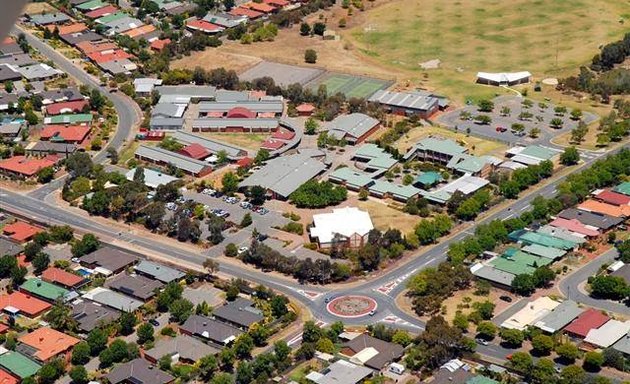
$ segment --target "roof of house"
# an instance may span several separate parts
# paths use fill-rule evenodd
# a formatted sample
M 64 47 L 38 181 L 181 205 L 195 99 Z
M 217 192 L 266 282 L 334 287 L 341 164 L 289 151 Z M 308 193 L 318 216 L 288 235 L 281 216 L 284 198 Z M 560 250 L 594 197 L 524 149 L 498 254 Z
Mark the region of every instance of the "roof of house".
M 255 11 L 251 9 L 244 7 L 240 6 L 234 8 L 228 12 L 229 14 L 237 16 L 245 16 L 249 18 L 250 19 L 255 19 L 260 17 L 264 15 L 262 12 Z
M 68 114 L 46 117 L 44 120 L 44 124 L 68 124 L 87 123 L 91 122 L 94 116 L 90 113 L 84 113 L 82 114 Z
M 595 329 L 591 329 L 587 334 L 584 340 L 590 344 L 604 348 L 606 348 L 610 346 L 626 335 L 630 332 L 630 320 L 625 322 L 612 319 L 607 322 L 600 327 Z
M 39 137 L 44 140 L 62 141 L 73 142 L 83 142 L 91 130 L 91 126 L 85 125 L 60 125 L 52 124 L 44 126 L 44 127 Z
M 89 300 L 78 299 L 72 302 L 72 317 L 77 321 L 79 329 L 85 332 L 89 332 L 95 328 L 99 327 L 100 325 L 112 322 L 118 319 L 120 315 L 120 311 L 109 307 L 98 304 Z
M 286 198 L 303 184 L 316 176 L 326 169 L 325 164 L 315 159 L 308 155 L 298 154 L 283 156 L 268 161 L 266 165 L 240 183 L 240 187 L 249 187 L 258 185 L 270 190 Z
M 16 256 L 22 252 L 24 248 L 20 245 L 12 241 L 10 241 L 2 237 L 0 237 L 0 256 L 8 255 L 12 256 Z
M 155 292 L 164 286 L 164 284 L 158 281 L 150 279 L 141 275 L 129 275 L 124 272 L 110 279 L 106 282 L 105 286 L 113 290 L 118 291 L 126 295 L 132 296 L 146 301 L 155 295 Z
M 581 314 L 574 320 L 570 324 L 565 327 L 565 331 L 569 332 L 578 336 L 585 337 L 591 329 L 595 329 L 600 327 L 610 320 L 610 318 L 599 310 L 593 308 L 589 308 Z
M 97 287 L 86 293 L 82 297 L 118 310 L 128 312 L 133 312 L 142 306 L 143 302 L 118 293 L 102 287 Z
M 580 210 L 585 211 L 608 215 L 610 216 L 624 218 L 630 216 L 630 206 L 617 206 L 601 202 L 595 200 L 589 199 L 580 204 L 577 208 Z
M 105 3 L 101 0 L 92 0 L 79 4 L 75 6 L 77 9 L 85 11 L 86 10 L 93 10 L 98 9 L 108 4 L 106 3 Z
M 232 15 L 228 13 L 208 13 L 204 18 L 205 21 L 228 28 L 234 27 L 244 23 L 247 21 L 247 16 L 242 16 Z
M 116 49 L 112 51 L 101 52 L 97 51 L 87 54 L 88 57 L 93 61 L 98 64 L 100 64 L 115 60 L 129 59 L 134 56 L 120 49 Z
M 38 278 L 32 278 L 27 280 L 20 286 L 20 290 L 29 292 L 35 295 L 48 300 L 53 301 L 63 297 L 69 293 L 69 291 L 62 287 L 49 283 Z
M 95 251 L 80 258 L 81 263 L 94 264 L 109 271 L 114 272 L 125 268 L 137 262 L 138 258 L 135 256 L 126 252 L 110 247 L 102 247 Z
M 347 238 L 355 234 L 357 234 L 362 237 L 368 234 L 368 232 L 374 228 L 369 213 L 358 208 L 354 207 L 335 208 L 331 213 L 313 214 L 313 221 L 314 225 L 310 228 L 311 237 L 316 237 L 320 243 L 327 243 L 331 242 L 337 233 Z
M 22 75 L 11 67 L 11 66 L 7 64 L 4 64 L 0 65 L 0 81 L 15 80 L 17 80 L 21 79 Z
M 251 301 L 243 298 L 238 298 L 232 302 L 229 302 L 220 307 L 214 308 L 213 313 L 214 317 L 236 324 L 240 326 L 247 327 L 264 319 L 264 317 L 260 310 L 256 309 Z
M 27 223 L 23 221 L 18 220 L 13 223 L 6 224 L 2 230 L 4 234 L 10 236 L 14 240 L 21 243 L 29 239 L 38 233 L 43 232 L 43 229 L 40 228 Z
M 154 78 L 135 78 L 134 81 L 135 93 L 150 93 L 154 88 L 154 87 L 162 84 L 162 80 Z
M 212 33 L 222 31 L 224 28 L 221 26 L 214 24 L 203 19 L 199 20 L 200 19 L 195 19 L 187 22 L 185 26 L 191 29 L 197 30 L 208 33 Z
M 175 380 L 175 378 L 169 374 L 152 365 L 144 359 L 138 358 L 131 361 L 116 366 L 104 377 L 112 384 L 126 383 L 129 382 L 141 384 L 166 384 Z
M 619 184 L 611 189 L 615 192 L 630 196 L 630 181 Z
M 314 371 L 310 373 L 306 378 L 318 384 L 358 384 L 374 373 L 371 369 L 354 364 L 344 360 L 338 360 L 330 365 L 320 373 Z
M 603 190 L 596 194 L 595 198 L 609 204 L 621 206 L 630 204 L 630 196 L 607 189 L 608 190 Z
M 515 275 L 524 274 L 532 274 L 538 267 L 550 264 L 554 260 L 519 251 L 513 248 L 510 248 L 500 257 L 495 258 L 488 263 L 495 268 Z
M 378 370 L 382 369 L 386 364 L 392 361 L 398 360 L 403 354 L 404 349 L 401 345 L 385 341 L 371 336 L 367 334 L 362 334 L 343 344 L 343 347 L 351 349 L 356 355 L 368 348 L 372 348 L 376 350 L 377 354 L 364 361 L 362 365 Z
M 111 74 L 126 74 L 132 71 L 137 69 L 137 65 L 129 59 L 126 58 L 122 59 L 117 59 L 104 62 L 96 64 L 102 69 L 107 72 Z
M 584 211 L 573 208 L 569 208 L 564 210 L 557 215 L 560 217 L 566 219 L 576 219 L 585 225 L 587 225 L 605 230 L 609 229 L 623 222 L 624 218 Z
M 155 26 L 154 26 L 150 24 L 146 24 L 132 29 L 125 32 L 122 34 L 133 38 L 137 38 L 152 32 L 156 30 Z
M 545 296 L 544 296 L 530 302 L 523 308 L 504 321 L 500 326 L 504 328 L 523 330 L 528 326 L 533 324 L 537 321 L 550 313 L 555 308 L 560 305 L 560 302 L 555 301 Z
M 45 91 L 40 94 L 45 104 L 49 104 L 53 102 L 66 101 L 79 100 L 84 99 L 84 97 L 77 88 L 69 87 L 70 88 L 65 88 L 49 90 Z
M 205 343 L 191 336 L 181 334 L 173 338 L 161 339 L 156 342 L 154 347 L 146 351 L 144 355 L 150 357 L 157 361 L 164 356 L 169 356 L 178 355 L 182 359 L 196 362 L 204 357 L 217 354 L 220 350 Z
M 35 375 L 41 366 L 27 357 L 17 352 L 12 351 L 8 351 L 0 355 L 0 367 L 22 379 Z
M 52 283 L 58 283 L 66 287 L 74 287 L 79 285 L 85 281 L 83 277 L 66 271 L 62 269 L 55 267 L 48 267 L 41 275 L 42 280 Z
M 536 232 L 526 231 L 518 237 L 519 241 L 524 243 L 531 244 L 537 244 L 550 247 L 567 250 L 574 249 L 577 243 L 569 240 L 563 239 L 547 234 Z
M 8 64 L 13 66 L 17 66 L 30 65 L 38 62 L 32 58 L 29 54 L 25 53 L 19 53 L 17 54 L 4 56 L 0 57 L 0 64 Z
M 45 79 L 63 74 L 63 71 L 52 67 L 47 64 L 41 63 L 37 63 L 31 65 L 19 67 L 18 66 L 17 70 L 23 77 L 29 80 Z
M 34 24 L 39 25 L 58 24 L 66 22 L 70 20 L 70 17 L 64 13 L 60 12 L 55 12 L 53 13 L 48 13 L 34 14 L 29 16 L 31 20 Z
M 154 50 L 160 51 L 164 49 L 167 45 L 171 43 L 171 39 L 167 38 L 165 39 L 160 39 L 154 40 L 150 42 L 150 48 Z
M 598 229 L 594 227 L 590 227 L 582 223 L 576 219 L 566 219 L 558 217 L 548 224 L 559 228 L 563 228 L 575 233 L 581 234 L 582 235 L 594 237 L 599 235 Z
M 35 316 L 50 308 L 51 304 L 25 293 L 17 291 L 15 291 L 10 294 L 0 295 L 0 308 L 4 309 L 10 307 L 17 309 L 19 312 L 31 317 Z
M 236 339 L 239 335 L 243 333 L 241 330 L 216 320 L 206 317 L 198 315 L 191 315 L 181 327 L 181 329 L 191 334 L 199 336 L 219 344 L 227 344 Z
M 381 103 L 382 104 L 404 108 L 417 110 L 426 111 L 436 107 L 439 103 L 439 99 L 433 96 L 418 92 L 393 92 L 384 90 L 380 90 L 369 97 L 368 101 Z
M 208 164 L 202 161 L 190 158 L 181 154 L 163 149 L 163 148 L 140 145 L 135 152 L 136 155 L 154 161 L 164 163 L 172 163 L 174 166 L 187 172 L 196 174 L 201 172 L 208 168 Z
M 514 274 L 500 270 L 495 268 L 491 265 L 486 265 L 481 263 L 473 264 L 470 269 L 473 274 L 478 277 L 506 286 L 510 286 L 515 276 Z
M 18 379 L 13 376 L 9 373 L 1 369 L 0 370 L 0 384 L 18 384 Z
M 86 31 L 67 34 L 60 35 L 60 38 L 67 43 L 71 45 L 75 46 L 80 43 L 86 41 L 99 41 L 105 38 L 101 35 L 87 29 Z
M 259 12 L 266 13 L 270 13 L 276 10 L 276 7 L 272 6 L 268 4 L 264 3 L 247 2 L 241 5 L 243 6 Z
M 537 229 L 537 233 L 547 234 L 555 237 L 573 242 L 577 244 L 583 244 L 587 241 L 586 237 L 572 232 L 563 228 L 560 228 L 549 225 L 545 225 Z
M 612 348 L 626 355 L 630 355 L 630 333 L 627 334 L 612 345 Z
M 544 246 L 539 244 L 532 244 L 524 246 L 520 249 L 523 251 L 535 255 L 543 257 L 554 260 L 566 254 L 566 251 L 559 249 L 551 247 Z
M 625 264 L 618 269 L 611 273 L 611 275 L 616 276 L 622 277 L 626 282 L 626 283 L 630 284 L 630 264 Z
M 144 179 L 144 183 L 148 188 L 156 189 L 160 185 L 165 185 L 171 182 L 179 180 L 178 178 L 151 169 L 143 168 Z M 133 181 L 135 173 L 137 168 L 133 168 L 127 172 L 125 176 L 129 181 Z
M 548 314 L 532 325 L 550 333 L 554 333 L 563 328 L 581 314 L 584 310 L 580 308 L 576 302 L 569 300 L 565 300 Z
M 27 145 L 25 149 L 27 153 L 42 153 L 55 154 L 55 156 L 50 155 L 46 156 L 50 159 L 54 159 L 57 162 L 59 157 L 65 157 L 73 153 L 78 149 L 77 144 L 73 143 L 70 143 L 51 141 L 40 140 L 36 142 L 32 142 Z
M 110 4 L 99 8 L 94 9 L 86 13 L 85 12 L 85 16 L 92 19 L 96 19 L 109 14 L 115 13 L 118 9 L 118 8 L 113 5 Z
M 51 358 L 57 356 L 58 354 L 66 351 L 78 343 L 81 340 L 47 327 L 43 327 L 35 330 L 20 337 L 18 340 L 22 343 L 35 349 L 37 351 L 32 355 L 42 361 L 46 361 Z
M 89 100 L 77 100 L 73 101 L 69 101 L 56 103 L 45 106 L 46 114 L 51 115 L 56 115 L 65 113 L 80 112 L 89 104 Z
M 411 157 L 417 151 L 427 151 L 434 152 L 451 156 L 454 156 L 458 154 L 464 153 L 468 150 L 466 148 L 458 144 L 454 141 L 450 139 L 443 139 L 431 137 L 428 137 L 421 140 L 417 143 L 405 154 L 404 158 L 407 159 Z
M 76 47 L 88 55 L 97 52 L 102 52 L 106 51 L 111 52 L 118 49 L 118 47 L 115 43 L 108 41 L 102 42 L 86 41 L 82 41 L 76 44 Z
M 353 113 L 345 115 L 341 115 L 337 117 L 330 122 L 329 131 L 341 131 L 350 136 L 356 138 L 360 138 L 372 129 L 380 124 L 379 120 L 373 118 L 367 115 L 360 113 Z
M 164 283 L 171 283 L 169 282 L 180 280 L 185 277 L 185 273 L 179 270 L 166 266 L 162 264 L 156 263 L 149 261 L 143 260 L 134 267 L 135 271 L 149 276 L 156 280 L 160 281 Z

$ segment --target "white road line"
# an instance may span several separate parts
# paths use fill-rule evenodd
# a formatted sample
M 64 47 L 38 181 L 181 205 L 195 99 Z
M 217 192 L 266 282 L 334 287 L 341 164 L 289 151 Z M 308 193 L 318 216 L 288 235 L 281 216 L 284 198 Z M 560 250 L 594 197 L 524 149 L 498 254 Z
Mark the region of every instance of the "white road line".
M 523 211 L 529 208 L 529 206 L 524 206 L 524 207 L 519 210 L 522 211 Z
M 514 214 L 515 213 L 511 213 L 511 214 L 505 217 L 504 220 L 511 218 Z

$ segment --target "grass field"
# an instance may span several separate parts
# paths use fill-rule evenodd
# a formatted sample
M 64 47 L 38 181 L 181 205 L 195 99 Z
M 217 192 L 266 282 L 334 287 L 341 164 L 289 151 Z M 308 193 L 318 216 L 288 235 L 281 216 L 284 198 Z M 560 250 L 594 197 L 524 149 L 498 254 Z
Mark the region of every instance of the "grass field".
M 235 133 L 205 133 L 203 132 L 198 135 L 209 138 L 218 140 L 235 145 L 242 148 L 247 149 L 254 151 L 258 151 L 262 143 L 270 136 L 269 134 Z
M 381 201 L 367 200 L 365 201 L 358 201 L 357 205 L 360 209 L 368 211 L 372 220 L 374 227 L 382 231 L 392 228 L 398 229 L 404 234 L 406 234 L 413 231 L 415 226 L 419 220 L 419 217 L 410 215 L 388 206 Z
M 315 90 L 322 84 L 326 86 L 327 92 L 329 95 L 333 95 L 337 93 L 342 93 L 349 98 L 354 97 L 363 98 L 367 98 L 380 89 L 386 88 L 389 84 L 389 82 L 382 80 L 364 77 L 333 73 L 329 73 L 315 80 L 308 85 Z
M 488 97 L 504 91 L 496 88 L 474 85 L 476 72 L 531 71 L 536 79 L 552 76 L 556 77 L 577 72 L 578 67 L 590 61 L 600 45 L 620 38 L 628 29 L 627 24 L 630 19 L 630 8 L 626 0 L 514 0 L 510 1 L 492 0 L 397 0 L 366 10 L 364 23 L 342 34 L 353 42 L 368 60 L 374 60 L 395 70 L 417 72 L 420 84 L 433 88 L 461 102 L 466 98 Z M 432 59 L 441 59 L 440 69 L 423 70 L 419 64 Z M 626 20 L 625 24 L 618 22 L 622 18 Z

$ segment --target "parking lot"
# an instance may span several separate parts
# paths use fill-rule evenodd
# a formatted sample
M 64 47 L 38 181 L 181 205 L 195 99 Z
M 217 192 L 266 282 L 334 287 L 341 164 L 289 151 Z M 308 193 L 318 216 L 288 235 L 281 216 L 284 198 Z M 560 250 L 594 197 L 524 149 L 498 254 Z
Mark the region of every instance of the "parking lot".
M 522 105 L 523 98 L 516 96 L 501 96 L 494 99 L 494 108 L 492 112 L 478 112 L 478 105 L 472 105 L 451 111 L 439 117 L 437 121 L 441 124 L 452 129 L 456 129 L 461 132 L 466 132 L 469 128 L 472 135 L 483 137 L 512 144 L 545 144 L 549 145 L 551 140 L 562 133 L 568 132 L 577 127 L 579 121 L 570 119 L 570 109 L 561 117 L 554 112 L 555 105 L 546 102 L 546 108 L 541 108 L 538 102 L 533 101 L 533 106 L 527 108 Z M 599 116 L 583 111 L 582 120 L 587 125 L 597 120 Z M 480 124 L 474 121 L 474 117 L 478 115 L 488 115 L 493 121 L 489 124 Z M 516 123 L 524 124 L 525 129 L 521 135 L 511 131 L 511 126 Z M 550 128 L 550 121 L 555 118 L 560 118 L 563 122 L 562 128 Z M 540 128 L 540 135 L 536 138 L 529 137 L 529 133 L 532 128 Z M 524 120 L 518 118 L 522 112 L 528 112 L 532 114 L 531 118 Z M 461 118 L 462 112 L 468 112 L 471 117 L 468 121 Z M 503 115 L 501 111 L 504 107 L 509 109 L 509 113 Z

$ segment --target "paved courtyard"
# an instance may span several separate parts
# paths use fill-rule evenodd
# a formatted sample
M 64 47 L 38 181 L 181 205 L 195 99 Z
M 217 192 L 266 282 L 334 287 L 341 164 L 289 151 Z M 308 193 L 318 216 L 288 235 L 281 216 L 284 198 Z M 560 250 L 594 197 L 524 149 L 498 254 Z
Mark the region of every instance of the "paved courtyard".
M 243 73 L 239 77 L 240 79 L 246 81 L 251 81 L 257 78 L 270 77 L 274 80 L 275 84 L 281 86 L 287 86 L 291 84 L 298 83 L 304 85 L 326 72 L 323 69 L 302 67 L 265 61 L 263 61 Z

